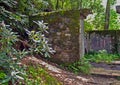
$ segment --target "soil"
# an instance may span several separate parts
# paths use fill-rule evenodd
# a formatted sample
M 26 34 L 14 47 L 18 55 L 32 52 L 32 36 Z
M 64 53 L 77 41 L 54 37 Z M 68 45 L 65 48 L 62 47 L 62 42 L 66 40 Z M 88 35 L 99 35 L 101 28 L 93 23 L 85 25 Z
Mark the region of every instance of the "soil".
M 34 57 L 27 57 L 23 59 L 22 62 L 24 64 L 32 63 L 34 64 L 38 64 L 42 66 L 43 68 L 47 68 L 48 73 L 63 83 L 63 85 L 120 85 L 120 83 L 119 79 L 120 79 L 118 76 L 117 78 L 115 77 L 103 75 L 102 76 L 100 75 L 85 75 L 81 73 L 78 75 L 76 75 L 71 72 L 67 71 L 64 69 L 59 68 L 59 65 L 56 64 L 45 60 L 44 59 L 40 59 L 39 57 L 39 59 Z M 113 69 L 118 70 L 120 70 L 119 67 L 120 69 L 119 65 L 115 66 L 111 65 L 109 65 L 102 63 L 96 64 L 98 63 L 90 63 L 95 67 L 101 67 L 109 70 L 110 69 L 115 70 Z

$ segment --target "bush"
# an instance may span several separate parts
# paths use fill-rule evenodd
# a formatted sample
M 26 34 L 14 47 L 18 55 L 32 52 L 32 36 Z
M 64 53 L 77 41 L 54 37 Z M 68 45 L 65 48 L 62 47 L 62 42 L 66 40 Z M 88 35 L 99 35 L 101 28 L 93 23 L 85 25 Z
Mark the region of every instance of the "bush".
M 100 62 L 110 63 L 115 60 L 120 59 L 120 55 L 116 54 L 112 54 L 106 53 L 108 52 L 104 50 L 100 50 L 99 52 L 85 55 L 85 57 L 88 61 L 93 62 L 99 63 Z
M 81 72 L 85 74 L 90 74 L 90 70 L 92 67 L 90 63 L 89 64 L 89 60 L 88 62 L 85 58 L 82 58 L 82 59 L 76 62 L 70 64 L 64 65 L 62 65 L 62 66 L 75 73 L 76 74 L 80 73 Z
M 17 81 L 18 83 L 20 79 L 21 80 L 24 80 L 23 75 L 25 72 L 24 68 L 21 64 L 20 62 L 23 57 L 27 55 L 25 54 L 31 54 L 31 55 L 35 54 L 39 54 L 39 53 L 45 56 L 46 57 L 50 57 L 49 53 L 52 53 L 53 51 L 51 47 L 49 46 L 47 38 L 45 38 L 44 33 L 45 32 L 47 27 L 44 23 L 39 21 L 38 22 L 34 22 L 40 27 L 38 32 L 25 30 L 29 28 L 28 24 L 29 26 L 28 16 L 26 15 L 20 14 L 24 12 L 21 11 L 21 13 L 17 11 L 17 1 L 15 0 L 0 0 L 0 2 L 4 4 L 5 5 L 0 6 L 0 66 L 6 75 L 0 82 L 0 84 L 4 85 L 3 84 L 3 83 L 11 81 L 13 85 L 15 85 Z M 16 43 L 22 41 L 19 39 L 23 39 L 28 38 L 27 36 L 26 38 L 26 31 L 28 32 L 29 39 L 28 43 L 30 46 L 28 51 L 24 50 L 20 51 L 15 49 L 14 46 Z M 6 26 L 3 21 L 4 21 L 11 26 Z M 22 2 L 22 0 L 19 1 L 22 3 L 23 3 L 23 6 L 25 0 Z M 26 5 L 30 5 L 31 4 L 33 7 L 32 3 L 28 4 Z M 35 10 L 31 10 L 32 13 Z M 30 13 L 27 10 L 28 14 Z M 19 4 L 18 8 L 20 6 Z M 5 8 L 8 7 L 8 9 Z M 24 11 L 26 9 L 25 7 Z
M 21 76 L 24 72 L 25 74 L 23 67 L 22 67 L 20 62 L 22 58 L 28 54 L 34 55 L 35 54 L 39 54 L 39 53 L 45 56 L 46 57 L 50 57 L 49 53 L 51 53 L 55 51 L 50 47 L 48 43 L 47 38 L 46 39 L 43 33 L 47 30 L 46 29 L 42 27 L 46 27 L 46 28 L 48 27 L 43 24 L 45 23 L 38 21 L 40 22 L 36 22 L 39 26 L 40 31 L 34 32 L 36 31 L 31 31 L 25 30 L 28 32 L 29 38 L 29 39 L 28 43 L 30 46 L 28 51 L 22 50 L 23 51 L 17 50 L 15 49 L 14 46 L 16 44 L 16 40 L 18 43 L 19 41 L 17 33 L 13 32 L 12 31 L 10 28 L 6 28 L 5 24 L 2 21 L 2 27 L 0 29 L 0 42 L 1 46 L 0 51 L 0 67 L 2 67 L 5 72 L 7 76 L 7 78 L 3 79 L 4 80 L 0 82 L 2 83 L 12 81 L 12 82 L 14 85 L 16 81 L 17 83 L 17 80 L 21 80 L 25 79 Z
M 5 23 L 1 23 L 4 25 L 1 27 L 0 28 L 0 44 L 1 44 L 0 48 L 1 46 L 0 51 L 0 67 L 3 69 L 7 76 L 3 79 L 4 80 L 0 82 L 1 84 L 7 82 L 12 81 L 13 85 L 17 80 L 21 79 L 20 80 L 22 79 L 23 81 L 23 77 L 20 75 L 24 73 L 22 68 L 21 65 L 20 60 L 25 56 L 27 52 L 23 51 L 20 51 L 13 48 L 13 44 L 14 46 L 15 42 L 19 40 L 17 37 L 19 36 L 14 32 L 12 32 L 12 30 L 8 28 L 5 28 L 7 27 L 3 24 Z
M 32 55 L 35 54 L 40 54 L 44 56 L 45 57 L 50 57 L 50 53 L 54 53 L 55 52 L 50 46 L 52 45 L 48 44 L 48 40 L 45 36 L 44 33 L 48 33 L 47 30 L 48 28 L 43 21 L 37 21 L 39 22 L 34 22 L 39 26 L 38 30 L 40 31 L 33 31 L 35 30 L 31 31 L 27 30 L 26 31 L 29 37 L 29 41 L 28 42 L 30 46 L 29 50 Z

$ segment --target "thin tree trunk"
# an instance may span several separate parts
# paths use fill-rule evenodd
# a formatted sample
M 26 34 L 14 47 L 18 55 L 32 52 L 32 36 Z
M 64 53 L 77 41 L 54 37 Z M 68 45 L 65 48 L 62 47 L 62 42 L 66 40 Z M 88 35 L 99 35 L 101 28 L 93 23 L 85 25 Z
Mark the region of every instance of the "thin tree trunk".
M 62 0 L 62 10 L 64 5 L 64 0 Z
M 105 22 L 104 29 L 107 30 L 109 29 L 110 15 L 110 0 L 107 0 L 106 9 L 105 18 Z
M 56 5 L 56 11 L 59 7 L 59 0 L 57 0 Z
M 82 0 L 79 0 L 79 9 L 82 9 Z

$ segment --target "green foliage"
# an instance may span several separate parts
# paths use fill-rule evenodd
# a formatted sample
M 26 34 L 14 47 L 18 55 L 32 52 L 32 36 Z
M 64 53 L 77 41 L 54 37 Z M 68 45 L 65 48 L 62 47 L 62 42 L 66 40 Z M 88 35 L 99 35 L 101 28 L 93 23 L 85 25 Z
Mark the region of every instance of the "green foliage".
M 110 3 L 112 5 L 113 5 L 118 1 L 116 0 L 111 0 Z
M 11 11 L 6 10 L 5 8 L 0 6 L 0 22 L 5 21 L 5 23 L 10 25 L 11 29 L 13 29 L 13 31 L 18 32 L 19 35 L 23 37 L 25 37 L 25 30 L 23 29 L 28 28 L 28 17 L 24 15 L 18 14 L 20 13 L 14 12 L 14 13 Z
M 73 72 L 77 74 L 81 72 L 85 74 L 90 74 L 90 70 L 92 67 L 89 62 L 86 58 L 82 58 L 82 59 L 76 62 L 69 64 L 61 65 L 64 67 Z
M 0 83 L 2 81 L 7 77 L 6 73 L 2 70 L 0 70 Z M 2 83 L 2 85 L 8 85 L 8 82 L 4 82 L 6 83 Z
M 40 31 L 35 32 L 37 31 L 30 31 L 26 30 L 28 34 L 29 38 L 30 49 L 29 49 L 31 54 L 35 54 L 33 53 L 38 54 L 40 54 L 45 56 L 46 57 L 50 57 L 50 53 L 53 53 L 54 51 L 50 46 L 50 44 L 48 44 L 48 40 L 45 36 L 44 33 L 49 33 L 47 31 L 48 27 L 45 25 L 47 24 L 42 21 L 37 21 L 39 22 L 34 22 L 39 26 L 38 30 Z
M 92 0 L 88 0 L 86 4 L 89 4 L 89 6 L 84 5 L 84 7 L 90 7 L 92 10 L 93 11 L 93 15 L 90 16 L 86 19 L 85 24 L 85 30 L 104 30 L 105 18 L 105 9 L 102 4 L 102 0 L 94 0 L 94 3 Z M 110 11 L 110 21 L 109 26 L 110 24 L 109 29 L 111 30 L 115 30 L 119 29 L 119 23 L 118 14 L 115 12 L 116 11 L 111 8 Z M 115 4 L 116 2 L 116 0 L 110 0 L 111 6 Z M 83 2 L 84 4 L 84 1 Z
M 117 14 L 115 10 L 111 9 L 110 14 L 111 14 L 110 19 L 110 25 L 109 29 L 112 30 L 116 30 L 120 29 L 119 26 L 120 28 L 120 22 L 118 18 L 119 15 Z
M 58 0 L 58 3 L 57 0 L 47 0 L 48 1 L 48 5 L 52 5 L 50 6 L 53 10 L 61 10 L 62 9 L 62 10 L 70 10 L 70 9 L 80 9 L 81 6 L 82 8 L 90 8 L 90 9 L 93 9 L 93 10 L 96 9 L 97 10 L 98 6 L 101 4 L 102 0 L 76 0 L 75 2 L 74 0 Z M 56 5 L 59 5 L 56 7 Z M 100 3 L 100 4 L 99 3 Z M 96 7 L 97 7 L 97 8 Z M 94 9 L 93 8 L 94 8 Z M 99 10 L 99 9 L 98 10 Z
M 93 13 L 92 15 L 88 17 L 85 21 L 85 30 L 103 30 L 104 26 L 104 18 L 105 20 L 104 12 L 105 14 L 105 9 L 102 4 L 102 0 L 91 0 L 93 1 L 88 1 L 86 4 L 90 3 L 89 6 L 91 9 Z
M 0 70 L 0 80 L 5 78 L 6 76 L 7 75 L 3 72 L 5 71 Z
M 4 3 L 8 6 L 13 8 L 14 4 L 15 6 L 16 0 L 0 0 L 0 3 Z
M 16 32 L 20 35 L 19 38 L 23 39 L 28 38 L 26 35 L 27 35 L 26 31 L 27 29 L 28 35 L 29 37 L 30 38 L 29 43 L 31 45 L 30 49 L 31 53 L 39 53 L 45 56 L 46 57 L 48 57 L 49 56 L 50 58 L 49 52 L 51 53 L 53 52 L 52 47 L 51 49 L 49 43 L 48 45 L 48 40 L 49 39 L 45 38 L 44 33 L 47 32 L 48 27 L 42 22 L 38 21 L 39 22 L 34 22 L 39 26 L 38 30 L 40 31 L 32 33 L 34 32 L 32 31 L 28 31 L 29 26 L 28 23 L 29 25 L 28 17 L 27 15 L 23 15 L 19 13 L 17 12 L 19 11 L 12 13 L 14 12 L 5 10 L 5 8 L 4 7 L 0 7 L 1 8 L 0 11 L 1 14 L 0 15 L 1 16 L 0 20 L 3 21 L 3 20 L 7 21 L 7 24 L 9 24 L 11 28 L 9 29 L 14 29 L 12 30 Z M 33 6 L 35 3 L 36 5 L 38 1 L 40 3 L 44 2 L 40 0 L 40 1 L 33 0 L 31 1 L 23 0 L 22 2 L 21 0 L 17 3 L 21 6 L 19 7 L 18 5 L 18 8 L 21 9 L 23 8 L 19 8 L 22 7 L 27 7 L 23 9 L 25 9 L 30 7 L 24 6 L 22 6 L 23 4 L 26 5 L 30 6 L 30 5 L 24 3 L 28 2 L 31 3 L 32 6 L 32 1 L 33 2 L 34 2 Z M 9 3 L 7 4 L 12 3 L 7 0 L 8 2 L 5 3 Z M 10 4 L 12 5 L 14 4 Z M 21 12 L 22 14 L 22 11 Z
M 110 54 L 105 51 L 105 50 L 101 50 L 97 53 L 94 53 L 85 55 L 85 58 L 91 62 L 96 62 L 97 63 L 101 62 L 110 63 L 115 60 L 120 59 L 120 56 L 117 54 Z
M 3 23 L 2 22 L 3 26 L 0 27 L 0 42 L 1 46 L 0 51 L 0 67 L 2 67 L 5 72 L 7 76 L 0 82 L 1 84 L 7 82 L 12 81 L 12 84 L 14 84 L 19 78 L 20 80 L 23 79 L 21 75 L 22 74 L 23 74 L 22 68 L 20 61 L 26 54 L 26 52 L 22 51 L 22 52 L 17 50 L 13 48 L 13 46 L 18 39 L 17 37 L 18 37 L 16 33 L 12 32 L 12 30 L 8 28 L 7 29 Z
M 38 66 L 33 65 L 35 66 L 32 65 L 28 67 L 27 72 L 27 76 L 25 78 L 25 85 L 62 85 L 59 81 L 51 76 L 41 67 L 37 65 Z
M 30 15 L 41 12 L 42 11 L 43 11 L 48 8 L 48 2 L 44 0 L 19 0 L 18 3 L 17 11 L 21 13 L 26 15 Z
M 38 21 L 39 22 L 34 22 L 39 25 L 40 28 L 38 29 L 41 30 L 36 32 L 34 31 L 29 31 L 27 30 L 29 37 L 29 41 L 30 39 L 29 43 L 31 47 L 29 48 L 30 50 L 28 52 L 24 50 L 22 51 L 21 51 L 14 49 L 14 45 L 17 44 L 14 42 L 19 41 L 17 33 L 13 32 L 12 31 L 10 28 L 6 28 L 5 24 L 4 23 L 4 22 L 1 23 L 0 34 L 0 39 L 1 37 L 0 42 L 1 46 L 0 51 L 0 67 L 4 68 L 6 73 L 7 77 L 4 78 L 6 79 L 2 79 L 4 80 L 0 82 L 0 83 L 4 83 L 7 82 L 12 81 L 13 84 L 15 84 L 15 82 L 19 80 L 23 80 L 22 73 L 23 75 L 24 71 L 23 67 L 22 67 L 20 62 L 23 57 L 27 54 L 29 53 L 29 54 L 33 55 L 35 53 L 39 53 L 45 56 L 46 57 L 50 57 L 49 53 L 52 53 L 53 51 L 51 47 L 50 49 L 48 42 L 43 33 L 45 32 L 48 27 L 42 22 Z
M 25 72 L 24 73 L 24 69 L 20 62 L 23 57 L 27 55 L 25 54 L 29 54 L 33 55 L 35 53 L 40 53 L 44 55 L 46 57 L 50 56 L 49 53 L 49 52 L 53 52 L 52 51 L 51 47 L 50 49 L 47 40 L 47 38 L 45 38 L 44 34 L 46 30 L 47 26 L 42 22 L 34 22 L 40 27 L 38 32 L 28 31 L 27 29 L 29 28 L 28 21 L 28 16 L 25 15 L 20 14 L 23 13 L 26 14 L 28 12 L 28 14 L 29 16 L 29 11 L 26 11 L 26 13 L 23 12 L 25 11 L 18 12 L 20 11 L 16 11 L 17 9 L 17 1 L 11 0 L 0 0 L 0 2 L 3 2 L 11 8 L 6 10 L 4 6 L 0 6 L 0 66 L 6 75 L 0 82 L 0 84 L 4 85 L 3 84 L 3 83 L 11 81 L 13 85 L 15 85 L 16 82 L 20 82 L 19 81 L 24 79 L 23 76 Z M 27 30 L 30 40 L 28 41 L 30 45 L 29 51 L 28 52 L 24 50 L 20 51 L 21 50 L 16 50 L 14 47 L 17 41 L 18 43 L 20 39 L 25 39 L 26 35 L 25 37 L 26 30 Z M 25 3 L 25 0 L 18 0 L 22 2 L 20 3 Z M 3 21 L 4 21 L 10 26 L 6 26 Z M 26 5 L 24 10 L 28 7 L 28 10 L 30 5 L 27 6 Z M 33 12 L 35 10 L 30 10 L 30 12 Z M 21 7 L 20 9 L 22 9 Z M 18 35 L 19 33 L 19 37 Z M 13 32 L 14 31 L 16 32 Z
M 45 56 L 46 57 L 50 57 L 49 53 L 52 53 L 53 51 L 51 47 L 50 49 L 48 42 L 43 33 L 45 32 L 48 27 L 42 22 L 38 21 L 40 22 L 34 22 L 39 25 L 40 28 L 38 29 L 41 30 L 36 32 L 34 31 L 29 31 L 27 30 L 29 37 L 30 50 L 28 52 L 24 50 L 22 51 L 21 51 L 14 49 L 14 45 L 16 44 L 16 41 L 19 41 L 17 33 L 13 32 L 12 31 L 10 28 L 6 28 L 5 24 L 4 23 L 4 22 L 1 23 L 0 32 L 0 42 L 1 46 L 0 51 L 0 67 L 4 68 L 4 69 L 6 73 L 7 77 L 0 82 L 2 84 L 7 82 L 12 81 L 12 84 L 16 84 L 14 83 L 20 80 L 21 80 L 25 79 L 22 77 L 24 72 L 24 71 L 23 67 L 22 67 L 20 62 L 23 57 L 27 54 L 35 55 L 33 54 L 35 53 L 39 53 Z

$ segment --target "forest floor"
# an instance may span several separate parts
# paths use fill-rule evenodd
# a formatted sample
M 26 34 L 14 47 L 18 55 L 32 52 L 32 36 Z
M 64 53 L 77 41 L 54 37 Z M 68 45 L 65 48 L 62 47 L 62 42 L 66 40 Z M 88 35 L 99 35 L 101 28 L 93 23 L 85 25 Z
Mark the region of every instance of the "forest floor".
M 85 75 L 81 73 L 77 75 L 71 72 L 67 71 L 64 69 L 59 68 L 59 65 L 56 64 L 45 60 L 39 58 L 39 59 L 35 57 L 27 57 L 23 59 L 22 62 L 22 63 L 27 65 L 28 64 L 30 63 L 40 65 L 44 68 L 48 70 L 47 71 L 50 75 L 54 77 L 61 82 L 62 82 L 63 85 L 120 85 L 120 78 L 119 76 L 115 77 L 117 76 L 98 74 L 101 73 L 102 73 L 103 70 L 101 70 L 97 69 L 97 72 L 99 72 L 94 74 L 95 70 L 92 71 L 94 72 L 90 75 Z M 94 67 L 98 67 L 97 68 L 100 66 L 101 68 L 101 64 L 99 65 L 98 65 L 94 63 L 93 62 Z M 116 70 L 120 71 L 119 69 Z M 105 64 L 104 67 L 106 67 Z M 107 69 L 110 70 L 112 69 Z

